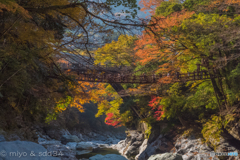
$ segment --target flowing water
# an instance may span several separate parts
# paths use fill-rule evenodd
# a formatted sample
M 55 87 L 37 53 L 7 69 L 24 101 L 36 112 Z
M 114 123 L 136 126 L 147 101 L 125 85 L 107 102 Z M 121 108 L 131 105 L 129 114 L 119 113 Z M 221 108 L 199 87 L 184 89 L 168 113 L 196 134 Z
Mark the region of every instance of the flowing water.
M 120 153 L 116 150 L 109 148 L 95 148 L 97 149 L 92 149 L 94 150 L 90 153 L 80 155 L 76 155 L 76 158 L 79 159 L 85 158 L 89 158 L 98 154 L 104 155 L 109 154 L 115 154 L 120 155 Z

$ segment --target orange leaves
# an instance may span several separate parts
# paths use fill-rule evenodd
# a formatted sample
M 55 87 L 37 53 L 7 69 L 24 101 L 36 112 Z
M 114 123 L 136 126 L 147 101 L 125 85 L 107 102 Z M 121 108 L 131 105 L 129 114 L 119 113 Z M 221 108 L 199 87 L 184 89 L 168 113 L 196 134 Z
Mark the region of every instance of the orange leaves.
M 159 66 L 164 72 L 168 70 L 169 71 L 173 69 L 170 69 L 176 67 L 171 62 L 176 61 L 177 57 L 176 52 L 174 49 L 175 40 L 178 36 L 172 33 L 171 29 L 173 28 L 171 27 L 179 26 L 184 19 L 191 17 L 194 13 L 195 12 L 182 11 L 180 12 L 174 13 L 167 17 L 153 17 L 151 23 L 152 24 L 157 24 L 153 26 L 150 26 L 147 30 L 143 32 L 143 34 L 138 41 L 136 41 L 135 45 L 136 45 L 135 49 L 136 51 L 135 55 L 138 57 L 138 61 L 144 65 L 152 61 L 166 61 L 169 63 L 163 63 L 163 64 Z M 162 70 L 158 70 L 159 73 Z
M 139 4 L 141 7 L 141 12 L 142 10 L 145 14 L 147 10 L 148 12 L 149 10 L 149 13 L 153 14 L 151 15 L 155 14 L 155 11 L 156 7 L 160 5 L 161 3 L 162 2 L 166 0 L 141 0 L 139 3 Z

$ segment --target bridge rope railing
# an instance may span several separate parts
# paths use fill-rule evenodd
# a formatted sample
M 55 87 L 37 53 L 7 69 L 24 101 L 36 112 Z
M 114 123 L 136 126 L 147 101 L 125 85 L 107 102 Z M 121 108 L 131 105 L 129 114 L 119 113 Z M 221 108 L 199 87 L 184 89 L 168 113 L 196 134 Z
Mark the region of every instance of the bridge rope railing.
M 120 67 L 105 65 L 95 65 L 91 64 L 93 65 L 85 64 L 87 65 L 80 63 L 73 63 L 71 64 L 61 64 L 60 67 L 62 70 L 73 70 L 77 71 L 75 70 L 82 71 L 80 70 L 84 71 L 88 70 L 92 71 L 96 70 L 95 71 L 115 72 L 124 72 L 129 71 L 132 69 L 129 67 Z
M 77 76 L 77 80 L 80 81 L 94 82 L 113 83 L 138 83 L 142 84 L 151 83 L 158 83 L 160 79 L 166 79 L 166 78 L 174 82 L 202 80 L 206 79 L 217 78 L 214 74 L 210 74 L 205 70 L 198 71 L 194 72 L 182 73 L 181 74 L 178 72 L 174 73 L 156 74 L 147 75 L 143 74 L 138 76 L 134 75 L 130 75 L 128 74 L 126 75 L 118 73 L 110 73 L 99 72 L 95 73 L 74 70 L 69 72 L 75 72 Z

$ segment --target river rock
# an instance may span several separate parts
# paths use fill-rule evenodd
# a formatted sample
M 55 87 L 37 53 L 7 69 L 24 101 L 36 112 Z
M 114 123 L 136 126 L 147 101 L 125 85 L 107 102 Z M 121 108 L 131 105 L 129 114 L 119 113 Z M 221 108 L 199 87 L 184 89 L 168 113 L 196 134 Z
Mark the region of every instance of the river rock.
M 80 139 L 75 135 L 63 135 L 61 139 L 61 143 L 66 145 L 68 142 L 80 142 Z
M 163 154 L 159 154 L 153 155 L 147 160 L 183 160 L 182 156 L 180 154 L 172 153 L 165 153 Z
M 33 142 L 25 141 L 11 141 L 9 142 L 0 142 L 0 160 L 22 160 L 20 159 L 29 160 L 61 160 L 60 158 L 49 156 L 43 156 L 46 155 L 42 153 L 47 153 L 47 150 L 41 145 Z M 31 153 L 35 153 L 35 157 L 34 155 L 31 155 Z
M 94 156 L 89 158 L 89 160 L 128 160 L 126 158 L 120 155 L 113 154 L 101 155 L 98 154 Z
M 196 160 L 207 159 L 218 160 L 218 158 L 210 156 L 210 152 L 214 151 L 206 145 L 206 144 L 202 142 L 201 138 L 196 139 L 193 135 L 191 135 L 187 137 L 184 135 L 180 137 L 176 140 L 175 149 L 176 153 L 181 154 L 183 159 L 184 160 Z
M 69 159 L 74 160 L 74 159 L 78 160 L 75 158 L 75 154 L 76 154 L 74 150 L 72 150 L 67 146 L 60 144 L 50 144 L 52 145 L 47 145 L 46 147 L 48 152 L 50 152 L 54 154 L 55 153 L 57 153 L 56 157 L 60 157 L 61 159 L 65 158 L 63 159 Z
M 144 140 L 144 134 L 142 134 L 142 133 L 135 130 L 132 130 L 127 132 L 127 138 L 124 140 L 120 141 L 117 145 L 113 145 L 112 147 L 113 149 L 117 149 L 122 155 L 125 155 L 129 157 L 135 156 L 139 154 L 139 148 L 142 144 Z
M 145 150 L 142 149 L 143 151 L 139 153 L 136 157 L 137 160 L 144 160 L 148 159 L 151 155 L 155 155 L 160 153 L 169 152 L 174 146 L 170 144 L 168 140 L 163 137 L 164 136 L 160 134 L 155 140 L 150 143 L 149 144 L 149 139 L 147 143 L 146 141 L 144 146 Z

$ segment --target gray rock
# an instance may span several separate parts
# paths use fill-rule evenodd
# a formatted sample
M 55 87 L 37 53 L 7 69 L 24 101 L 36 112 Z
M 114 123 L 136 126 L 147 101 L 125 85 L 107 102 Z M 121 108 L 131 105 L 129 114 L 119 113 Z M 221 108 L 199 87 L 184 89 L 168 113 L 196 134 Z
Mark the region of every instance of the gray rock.
M 139 152 L 139 153 L 136 157 L 137 160 L 144 160 L 148 159 L 151 155 L 154 155 L 159 153 L 159 151 L 160 149 L 162 153 L 167 152 L 168 152 L 167 149 L 169 147 L 165 147 L 165 144 L 167 144 L 166 138 L 165 140 L 162 135 L 159 135 L 156 139 L 156 140 L 151 143 L 149 143 L 149 138 L 148 141 L 145 141 L 144 149 L 145 148 L 142 152 Z
M 153 155 L 147 160 L 183 160 L 181 155 L 180 154 L 172 153 L 166 153 L 162 154 Z
M 210 156 L 210 152 L 214 151 L 210 148 L 204 143 L 203 144 L 201 138 L 197 139 L 195 137 L 191 136 L 187 137 L 186 136 L 182 136 L 178 138 L 176 142 L 175 147 L 177 153 L 182 155 L 183 160 L 196 160 L 207 159 L 218 160 L 218 158 Z
M 4 136 L 2 135 L 0 135 L 0 142 L 2 142 L 6 141 Z
M 139 157 L 143 151 L 147 148 L 148 140 L 149 139 L 145 139 L 141 145 L 139 149 L 139 154 L 134 158 L 137 160 L 139 159 Z
M 61 143 L 66 145 L 68 142 L 80 142 L 80 139 L 75 135 L 63 135 L 61 139 Z
M 136 139 L 138 141 L 143 141 L 144 139 L 144 134 L 139 134 Z
M 129 157 L 135 156 L 139 154 L 139 148 L 142 144 L 144 140 L 144 134 L 141 133 L 135 130 L 131 130 L 127 132 L 127 138 L 125 140 L 121 141 L 116 145 L 111 148 L 116 149 L 123 155 L 125 155 Z
M 22 160 L 20 159 L 29 160 L 61 160 L 60 158 L 49 156 L 53 153 L 48 153 L 46 149 L 41 145 L 33 142 L 25 141 L 11 141 L 9 142 L 0 142 L 0 160 Z
M 135 146 L 129 146 L 126 152 L 125 151 L 125 155 L 127 155 L 129 157 L 133 155 L 137 155 L 139 152 L 139 148 Z
M 47 127 L 45 130 L 45 131 L 47 135 L 48 136 L 52 139 L 60 140 L 61 136 L 62 136 L 61 133 L 60 129 L 50 128 L 52 127 Z
M 72 159 L 71 160 L 75 158 L 75 153 L 76 155 L 75 151 L 74 151 L 70 149 L 66 146 L 61 144 L 56 144 L 54 145 L 46 145 L 47 151 L 50 152 L 55 153 L 59 153 L 55 156 L 57 157 L 64 158 Z
M 104 155 L 100 155 L 98 154 L 94 156 L 89 158 L 89 160 L 128 160 L 126 158 L 120 155 L 113 154 L 109 154 L 102 156 Z

